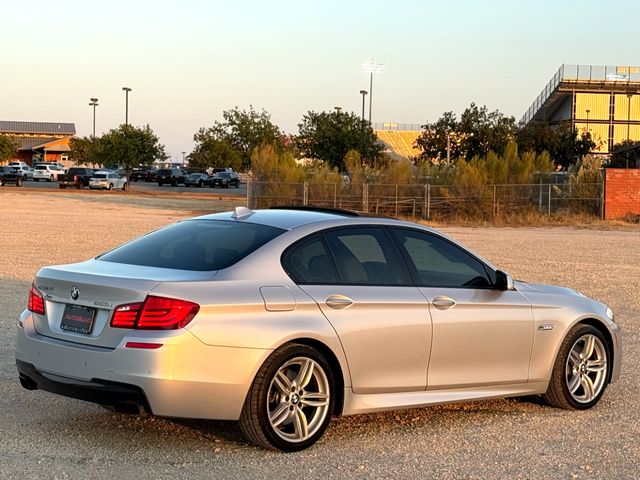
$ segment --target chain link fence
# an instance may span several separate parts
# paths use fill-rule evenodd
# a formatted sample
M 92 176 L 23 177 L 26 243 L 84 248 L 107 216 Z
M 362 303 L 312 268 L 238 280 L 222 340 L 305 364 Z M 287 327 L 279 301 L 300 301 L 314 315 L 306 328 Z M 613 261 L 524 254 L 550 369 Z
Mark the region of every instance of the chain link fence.
M 534 211 L 549 215 L 590 214 L 596 217 L 602 217 L 603 184 L 578 184 L 574 183 L 552 184 L 551 183 L 473 186 L 419 184 L 411 185 L 364 184 L 319 184 L 311 182 L 294 183 L 251 182 L 247 184 L 247 206 L 253 209 L 282 205 L 311 206 L 337 208 L 390 216 L 430 219 L 443 219 L 459 216 L 481 219 L 492 219 L 501 215 Z

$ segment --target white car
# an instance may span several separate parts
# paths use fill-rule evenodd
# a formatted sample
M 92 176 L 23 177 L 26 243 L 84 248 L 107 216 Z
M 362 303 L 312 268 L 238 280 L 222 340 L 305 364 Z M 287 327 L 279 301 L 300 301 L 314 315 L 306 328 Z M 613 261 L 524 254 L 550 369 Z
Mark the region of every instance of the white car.
M 13 163 L 8 165 L 13 168 L 14 168 L 14 170 L 21 172 L 24 180 L 32 180 L 33 178 L 33 169 L 27 165 L 22 162 L 19 162 L 23 164 L 18 165 L 17 162 L 11 162 Z
M 35 181 L 44 180 L 51 182 L 52 181 L 57 181 L 59 175 L 64 174 L 64 170 L 56 165 L 48 164 L 39 164 L 34 167 L 33 178 Z
M 92 189 L 104 189 L 109 190 L 118 189 L 127 190 L 128 186 L 127 179 L 120 177 L 117 173 L 109 172 L 104 172 L 98 171 L 89 179 L 89 187 Z

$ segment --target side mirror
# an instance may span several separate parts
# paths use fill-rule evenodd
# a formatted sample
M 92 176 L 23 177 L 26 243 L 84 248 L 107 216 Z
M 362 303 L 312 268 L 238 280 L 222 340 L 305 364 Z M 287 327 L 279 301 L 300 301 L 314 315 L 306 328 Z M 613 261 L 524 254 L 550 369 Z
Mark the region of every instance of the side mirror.
M 514 283 L 513 279 L 509 273 L 499 270 L 496 273 L 496 289 L 503 291 L 510 291 L 515 289 Z

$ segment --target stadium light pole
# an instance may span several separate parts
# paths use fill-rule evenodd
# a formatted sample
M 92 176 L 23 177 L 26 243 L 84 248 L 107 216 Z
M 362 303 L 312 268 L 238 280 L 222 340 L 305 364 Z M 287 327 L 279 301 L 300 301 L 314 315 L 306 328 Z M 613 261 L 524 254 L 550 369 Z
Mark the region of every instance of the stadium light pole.
M 132 89 L 128 87 L 122 87 L 122 90 L 125 91 L 125 125 L 128 125 L 128 95 L 131 90 L 132 92 Z
M 366 90 L 360 90 L 360 94 L 362 95 L 362 120 L 366 119 L 365 118 L 365 98 L 368 93 Z
M 451 132 L 447 131 L 447 165 L 450 165 L 450 133 Z
M 373 75 L 380 73 L 385 66 L 384 64 L 377 63 L 372 60 L 371 61 L 362 63 L 362 67 L 367 74 L 368 72 L 370 77 L 369 94 L 369 122 L 371 125 L 372 119 L 372 91 Z
M 96 113 L 96 108 L 99 104 L 98 103 L 98 98 L 90 98 L 90 102 L 89 105 L 93 107 L 93 131 L 92 138 L 95 139 L 95 133 Z

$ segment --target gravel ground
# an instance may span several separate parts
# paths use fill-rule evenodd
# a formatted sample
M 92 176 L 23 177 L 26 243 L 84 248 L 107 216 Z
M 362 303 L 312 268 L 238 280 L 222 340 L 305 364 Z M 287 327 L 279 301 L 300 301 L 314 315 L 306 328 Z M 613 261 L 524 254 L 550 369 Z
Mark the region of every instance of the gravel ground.
M 55 195 L 1 192 L 0 201 L 4 205 L 0 257 L 0 463 L 0 478 L 212 478 L 543 478 L 586 478 L 637 479 L 640 475 L 640 382 L 639 378 L 640 354 L 640 229 L 602 231 L 565 228 L 451 228 L 443 229 L 519 279 L 566 285 L 610 304 L 625 332 L 623 374 L 620 382 L 610 386 L 597 408 L 584 412 L 569 412 L 542 406 L 536 398 L 484 401 L 334 419 L 325 437 L 314 447 L 298 454 L 279 454 L 246 445 L 233 422 L 176 420 L 115 414 L 93 405 L 40 392 L 27 392 L 18 385 L 13 356 L 15 319 L 25 305 L 29 283 L 39 266 L 86 259 L 134 236 L 184 216 L 173 201 L 160 199 L 152 205 L 78 199 Z

